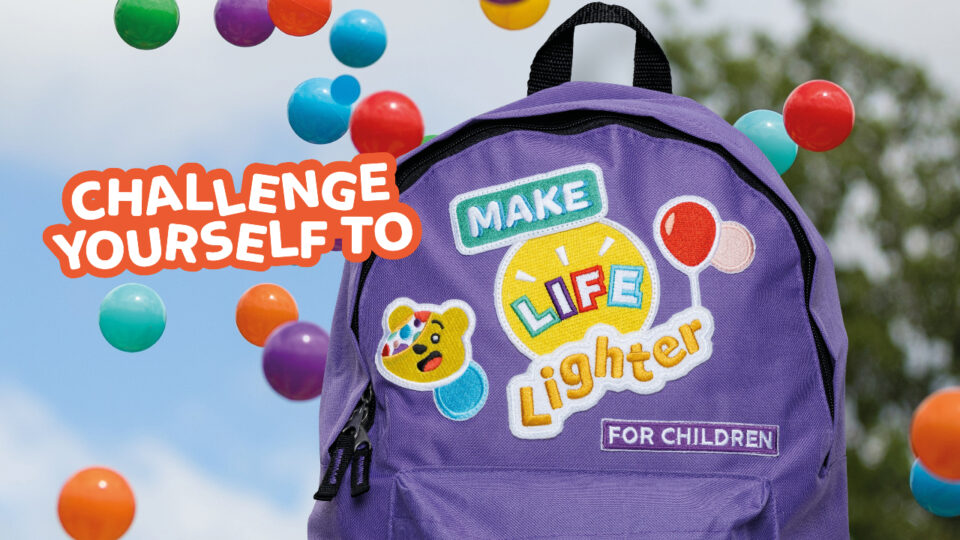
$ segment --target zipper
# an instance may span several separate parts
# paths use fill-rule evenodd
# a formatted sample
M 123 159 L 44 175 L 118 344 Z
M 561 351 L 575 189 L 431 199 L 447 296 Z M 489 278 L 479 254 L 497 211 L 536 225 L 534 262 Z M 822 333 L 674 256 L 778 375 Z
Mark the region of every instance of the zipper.
M 835 365 L 810 309 L 810 300 L 816 256 L 796 214 L 776 193 L 720 144 L 699 138 L 672 127 L 655 118 L 595 110 L 574 110 L 522 118 L 483 120 L 469 124 L 444 140 L 433 144 L 397 166 L 396 180 L 400 194 L 411 186 L 436 163 L 487 139 L 514 131 L 533 131 L 563 135 L 573 135 L 610 125 L 620 125 L 657 138 L 672 139 L 698 145 L 722 157 L 742 180 L 769 200 L 782 214 L 791 228 L 800 253 L 804 287 L 804 301 L 817 353 L 827 405 L 832 419 L 835 415 L 833 379 Z M 351 327 L 359 342 L 359 306 L 364 283 L 377 256 L 373 254 L 361 264 L 351 323 Z
M 368 431 L 373 423 L 376 405 L 372 384 L 368 384 L 344 427 L 328 450 L 330 460 L 322 478 L 318 490 L 314 495 L 314 500 L 330 501 L 336 496 L 345 477 L 348 468 L 351 468 L 351 496 L 358 496 L 369 490 L 369 475 L 372 446 L 368 436 Z

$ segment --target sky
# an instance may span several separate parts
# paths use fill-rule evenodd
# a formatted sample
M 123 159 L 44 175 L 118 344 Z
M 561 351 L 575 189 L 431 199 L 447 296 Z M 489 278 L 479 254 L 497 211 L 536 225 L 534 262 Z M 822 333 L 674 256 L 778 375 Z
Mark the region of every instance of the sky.
M 389 44 L 383 59 L 367 69 L 350 69 L 338 63 L 328 48 L 329 25 L 315 35 L 298 39 L 276 32 L 262 45 L 247 49 L 231 46 L 217 34 L 212 20 L 214 0 L 181 0 L 181 26 L 172 41 L 156 51 L 138 51 L 124 44 L 113 29 L 112 0 L 9 2 L 3 16 L 12 22 L 0 36 L 0 242 L 5 253 L 0 331 L 5 345 L 0 364 L 0 539 L 65 538 L 56 518 L 56 498 L 63 481 L 80 468 L 97 464 L 115 468 L 128 478 L 138 498 L 137 517 L 126 539 L 302 538 L 319 473 L 317 402 L 293 403 L 273 393 L 261 375 L 259 349 L 245 342 L 235 328 L 233 314 L 237 299 L 248 287 L 261 282 L 280 283 L 296 297 L 302 318 L 329 328 L 336 298 L 342 258 L 332 253 L 313 268 L 283 267 L 260 273 L 228 269 L 196 272 L 166 271 L 149 277 L 65 278 L 40 239 L 45 226 L 64 222 L 59 191 L 72 175 L 85 170 L 199 162 L 209 168 L 225 168 L 238 177 L 248 163 L 349 159 L 355 154 L 348 137 L 324 147 L 299 141 L 286 122 L 286 102 L 294 87 L 307 78 L 351 73 L 360 80 L 364 95 L 384 89 L 402 91 L 420 105 L 428 134 L 441 132 L 468 118 L 523 97 L 530 59 L 547 34 L 584 1 L 555 0 L 544 19 L 530 29 L 509 33 L 488 23 L 475 0 L 334 0 L 334 19 L 351 8 L 376 11 L 387 27 Z M 960 87 L 960 39 L 951 22 L 960 19 L 960 4 L 946 0 L 848 0 L 831 3 L 829 17 L 865 41 L 930 67 L 935 78 L 952 90 Z M 145 353 L 129 354 L 112 349 L 97 331 L 97 311 L 101 298 L 116 285 L 133 281 L 154 287 L 167 305 L 168 323 L 162 339 Z M 745 30 L 761 27 L 786 40 L 800 32 L 801 17 L 795 3 L 785 0 L 711 0 L 700 10 L 675 1 L 684 29 L 695 30 L 724 26 Z M 629 81 L 629 34 L 603 26 L 576 34 L 575 78 L 621 82 Z M 653 0 L 624 0 L 658 36 L 670 30 Z

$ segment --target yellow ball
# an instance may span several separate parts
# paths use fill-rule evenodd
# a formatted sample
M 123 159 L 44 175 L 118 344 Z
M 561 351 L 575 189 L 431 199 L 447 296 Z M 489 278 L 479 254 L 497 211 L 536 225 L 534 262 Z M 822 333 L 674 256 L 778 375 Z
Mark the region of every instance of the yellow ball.
M 541 19 L 549 7 L 550 0 L 523 0 L 514 3 L 502 4 L 486 0 L 480 0 L 481 8 L 488 19 L 496 25 L 507 30 L 518 30 L 530 27 Z

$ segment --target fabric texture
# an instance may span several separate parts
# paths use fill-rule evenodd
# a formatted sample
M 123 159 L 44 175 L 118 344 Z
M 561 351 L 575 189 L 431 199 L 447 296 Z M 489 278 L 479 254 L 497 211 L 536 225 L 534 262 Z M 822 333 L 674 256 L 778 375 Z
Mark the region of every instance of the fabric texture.
M 634 87 L 574 82 L 547 89 L 458 126 L 405 156 L 398 167 L 482 124 L 512 124 L 531 117 L 588 111 L 587 117 L 606 113 L 652 120 L 708 143 L 715 143 L 783 203 L 786 213 L 716 152 L 689 141 L 639 131 L 614 122 L 580 132 L 509 130 L 440 158 L 400 194 L 417 211 L 424 227 L 420 247 L 409 258 L 373 261 L 361 277 L 362 264 L 346 263 L 333 327 L 320 418 L 321 465 L 326 468 L 327 449 L 336 439 L 364 389 L 371 383 L 376 396 L 376 420 L 368 433 L 373 452 L 369 491 L 357 498 L 344 489 L 330 502 L 317 502 L 309 521 L 309 538 L 848 538 L 843 389 L 847 346 L 829 249 L 762 151 L 725 121 L 693 100 Z M 386 352 L 402 351 L 416 342 L 431 354 L 414 306 L 384 329 L 384 312 L 400 297 L 420 305 L 467 304 L 474 315 L 469 363 L 482 366 L 462 388 L 486 400 L 460 420 L 445 410 L 462 397 L 450 388 L 438 394 L 395 384 L 377 372 L 386 338 L 398 333 Z M 511 225 L 533 230 L 540 209 L 545 221 L 552 211 L 591 214 L 587 223 L 464 254 L 457 239 L 471 232 L 451 222 L 451 211 L 478 233 L 503 231 L 512 212 Z M 601 172 L 604 198 L 576 183 L 584 180 L 560 178 L 552 196 L 548 185 L 515 183 L 588 164 Z M 473 214 L 452 204 L 459 196 L 503 185 L 500 231 L 490 206 L 493 196 L 477 200 Z M 798 246 L 798 233 L 809 243 L 815 261 L 804 260 Z M 825 351 L 818 352 L 811 322 L 823 337 Z M 828 358 L 832 369 L 826 381 L 819 359 Z M 605 205 L 595 216 L 580 203 Z M 349 324 L 356 310 L 359 336 Z

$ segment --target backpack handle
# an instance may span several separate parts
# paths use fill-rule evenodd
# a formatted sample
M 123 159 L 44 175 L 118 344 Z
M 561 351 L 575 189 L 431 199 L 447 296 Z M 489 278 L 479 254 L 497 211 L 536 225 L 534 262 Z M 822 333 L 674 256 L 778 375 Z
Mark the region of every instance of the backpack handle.
M 637 35 L 635 49 L 633 86 L 668 93 L 672 92 L 670 66 L 665 54 L 651 33 L 635 15 L 622 6 L 593 2 L 582 7 L 554 31 L 537 53 L 533 61 L 528 86 L 528 95 L 570 81 L 572 76 L 573 48 L 574 29 L 577 25 L 595 23 L 619 23 L 634 29 Z

